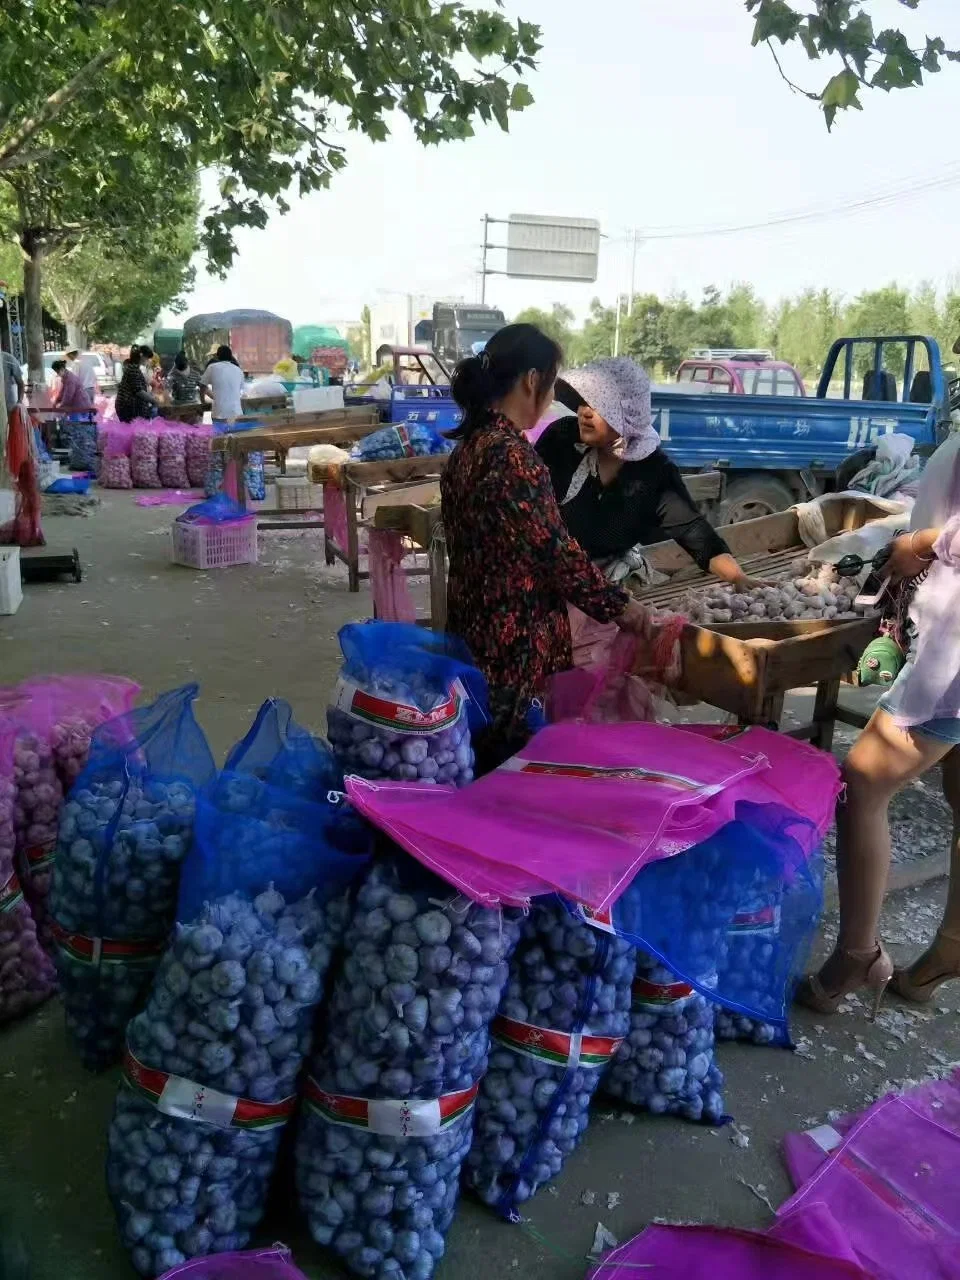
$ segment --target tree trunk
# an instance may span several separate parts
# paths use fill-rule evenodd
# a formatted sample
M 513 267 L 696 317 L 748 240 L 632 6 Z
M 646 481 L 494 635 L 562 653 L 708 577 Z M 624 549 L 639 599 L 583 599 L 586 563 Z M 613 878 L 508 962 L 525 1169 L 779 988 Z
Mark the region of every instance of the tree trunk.
M 67 334 L 67 350 L 75 349 L 81 351 L 85 349 L 86 343 L 86 336 L 80 325 L 75 322 L 65 321 Z
M 24 254 L 24 288 L 25 308 L 24 323 L 30 383 L 41 390 L 45 388 L 43 321 L 41 293 L 41 283 L 43 248 L 30 237 L 26 237 L 22 243 Z

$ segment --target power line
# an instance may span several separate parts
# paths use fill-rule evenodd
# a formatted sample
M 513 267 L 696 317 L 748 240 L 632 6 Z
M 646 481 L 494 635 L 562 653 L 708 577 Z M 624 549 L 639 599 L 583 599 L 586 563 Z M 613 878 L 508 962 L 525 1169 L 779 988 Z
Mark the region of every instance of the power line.
M 938 190 L 946 190 L 960 183 L 960 168 L 943 174 L 918 181 L 909 186 L 851 201 L 828 208 L 794 211 L 772 216 L 766 219 L 748 223 L 711 227 L 648 228 L 640 232 L 642 240 L 668 240 L 718 237 L 800 223 L 821 221 L 844 216 L 870 209 L 883 207 Z M 634 231 L 620 237 L 612 237 L 608 243 L 631 243 Z

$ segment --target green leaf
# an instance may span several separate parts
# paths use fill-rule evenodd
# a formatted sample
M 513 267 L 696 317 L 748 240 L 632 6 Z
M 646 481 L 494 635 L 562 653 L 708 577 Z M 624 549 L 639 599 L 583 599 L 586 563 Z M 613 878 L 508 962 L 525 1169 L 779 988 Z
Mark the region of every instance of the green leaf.
M 521 111 L 533 105 L 534 101 L 533 95 L 524 83 L 519 82 L 513 86 L 510 99 L 510 109 L 516 111 Z
M 828 108 L 833 108 L 834 114 L 837 109 L 853 107 L 860 109 L 858 94 L 860 84 L 856 76 L 852 71 L 846 69 L 830 78 L 821 95 L 821 100 L 825 113 Z
M 800 14 L 784 0 L 760 0 L 757 4 L 747 6 L 749 11 L 756 7 L 757 11 L 751 43 L 755 46 L 774 38 L 784 44 L 796 38 L 802 19 Z

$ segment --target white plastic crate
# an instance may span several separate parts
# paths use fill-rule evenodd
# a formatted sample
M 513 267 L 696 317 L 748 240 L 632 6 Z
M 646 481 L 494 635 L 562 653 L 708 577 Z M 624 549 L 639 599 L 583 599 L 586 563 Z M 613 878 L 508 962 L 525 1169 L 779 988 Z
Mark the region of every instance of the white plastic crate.
M 172 558 L 175 563 L 199 569 L 207 569 L 241 564 L 256 563 L 258 557 L 257 526 L 256 516 L 251 515 L 241 520 L 212 524 L 189 523 L 174 521 L 172 527 Z
M 313 484 L 305 477 L 299 476 L 277 477 L 276 483 L 278 510 L 319 510 L 323 507 L 322 486 Z
M 20 548 L 16 546 L 2 546 L 0 550 L 0 615 L 11 615 L 16 613 L 23 599 L 20 566 Z

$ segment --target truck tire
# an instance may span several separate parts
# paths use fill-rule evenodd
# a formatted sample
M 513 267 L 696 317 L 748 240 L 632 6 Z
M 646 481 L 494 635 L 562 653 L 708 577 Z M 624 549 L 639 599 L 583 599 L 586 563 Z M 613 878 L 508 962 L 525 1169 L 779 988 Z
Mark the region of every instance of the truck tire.
M 728 484 L 719 510 L 718 521 L 720 525 L 732 524 L 785 510 L 795 502 L 795 496 L 784 482 L 776 478 L 759 473 L 738 477 Z

